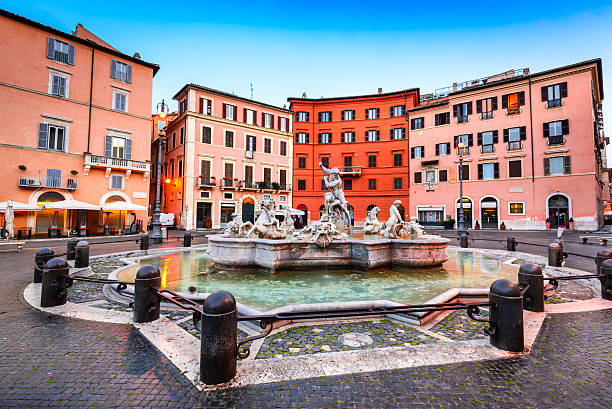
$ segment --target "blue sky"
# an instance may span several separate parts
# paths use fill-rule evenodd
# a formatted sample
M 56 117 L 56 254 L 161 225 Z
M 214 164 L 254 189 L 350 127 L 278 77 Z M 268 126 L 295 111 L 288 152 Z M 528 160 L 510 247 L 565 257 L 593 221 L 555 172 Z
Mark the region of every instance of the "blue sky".
M 116 48 L 130 55 L 138 51 L 145 60 L 159 64 L 161 68 L 154 80 L 153 103 L 165 98 L 167 102 L 185 83 L 192 82 L 249 97 L 251 82 L 255 99 L 282 106 L 288 96 L 299 96 L 304 92 L 311 97 L 375 93 L 379 86 L 386 91 L 417 87 L 424 93 L 459 82 L 494 74 L 513 68 L 529 67 L 534 72 L 596 57 L 603 58 L 605 95 L 612 99 L 612 1 L 498 2 L 470 2 L 423 1 L 419 2 L 269 1 L 162 2 L 28 1 L 20 2 L 0 0 L 0 7 L 64 31 L 72 31 L 78 22 Z M 604 119 L 612 119 L 612 102 L 604 104 Z M 176 101 L 171 101 L 171 108 L 176 108 Z

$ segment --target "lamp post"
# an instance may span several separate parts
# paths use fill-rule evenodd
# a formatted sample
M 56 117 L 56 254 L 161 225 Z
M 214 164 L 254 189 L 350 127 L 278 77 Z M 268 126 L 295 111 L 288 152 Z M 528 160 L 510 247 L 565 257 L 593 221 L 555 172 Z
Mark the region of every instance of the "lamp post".
M 165 130 L 167 125 L 166 118 L 168 107 L 162 99 L 162 102 L 157 104 L 157 111 L 161 110 L 157 116 L 158 138 L 158 152 L 156 178 L 156 193 L 154 213 L 154 219 L 152 225 L 153 231 L 150 240 L 153 243 L 161 243 L 162 241 L 160 216 L 161 210 L 160 208 L 161 204 L 161 182 L 162 160 L 163 143 L 165 135 Z
M 458 232 L 459 238 L 468 232 L 465 229 L 465 223 L 463 201 L 463 184 L 462 186 L 463 178 L 463 156 L 465 152 L 465 145 L 462 143 L 458 143 L 459 167 L 459 171 L 460 193 L 460 199 L 458 227 L 459 227 Z

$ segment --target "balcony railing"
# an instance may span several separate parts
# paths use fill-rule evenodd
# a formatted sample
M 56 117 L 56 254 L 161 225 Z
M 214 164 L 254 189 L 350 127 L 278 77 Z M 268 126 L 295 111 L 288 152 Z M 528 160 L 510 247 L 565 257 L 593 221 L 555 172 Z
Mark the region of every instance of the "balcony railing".
M 353 175 L 357 176 L 361 175 L 362 171 L 361 173 L 362 168 L 359 166 L 345 166 L 339 168 L 341 176 L 342 175 Z
M 232 188 L 235 186 L 234 179 L 224 177 L 221 182 L 221 188 Z
M 562 99 L 555 99 L 551 100 L 548 100 L 547 103 L 547 108 L 551 108 L 558 107 L 563 105 Z
M 510 151 L 521 150 L 522 148 L 522 142 L 520 141 L 516 141 L 512 142 L 508 142 L 507 150 Z
M 487 144 L 481 146 L 481 153 L 491 153 L 495 152 L 495 148 L 493 144 Z
M 243 189 L 252 190 L 258 190 L 259 188 L 258 183 L 254 182 L 251 180 L 243 180 L 242 182 L 241 180 L 242 187 Z
M 489 111 L 491 112 L 482 112 L 481 115 L 481 119 L 490 119 L 494 118 L 494 114 L 493 111 Z
M 55 178 L 51 178 L 44 180 L 38 177 L 32 178 L 20 176 L 19 179 L 19 187 L 28 188 L 53 188 L 69 190 L 77 190 L 77 179 L 73 178 L 61 179 Z
M 199 176 L 198 180 L 198 184 L 199 186 L 208 187 L 212 187 L 216 186 L 216 181 L 215 177 Z
M 565 139 L 563 135 L 558 135 L 556 136 L 549 136 L 547 141 L 549 146 L 554 145 L 561 145 L 565 143 Z
M 122 169 L 143 172 L 150 172 L 150 163 L 148 162 L 110 157 L 89 154 L 85 154 L 85 166 L 89 166 L 98 167 Z

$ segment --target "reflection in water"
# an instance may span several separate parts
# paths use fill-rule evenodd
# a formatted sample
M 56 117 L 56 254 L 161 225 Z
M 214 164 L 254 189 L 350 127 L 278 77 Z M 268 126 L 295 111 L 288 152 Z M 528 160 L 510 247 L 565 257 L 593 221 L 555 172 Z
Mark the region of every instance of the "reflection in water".
M 140 264 L 153 264 L 159 266 L 162 273 L 162 285 L 174 291 L 187 292 L 190 286 L 195 286 L 198 292 L 210 292 L 223 289 L 232 292 L 239 302 L 261 310 L 266 310 L 290 304 L 383 299 L 409 304 L 421 303 L 451 288 L 457 287 L 474 288 L 488 288 L 493 281 L 499 278 L 515 279 L 517 267 L 504 264 L 498 260 L 478 254 L 449 250 L 449 260 L 441 267 L 425 269 L 382 268 L 365 273 L 347 270 L 318 270 L 286 271 L 273 274 L 261 271 L 247 270 L 234 271 L 214 269 L 204 252 L 193 250 L 140 260 Z M 132 281 L 138 267 L 122 271 L 119 280 Z

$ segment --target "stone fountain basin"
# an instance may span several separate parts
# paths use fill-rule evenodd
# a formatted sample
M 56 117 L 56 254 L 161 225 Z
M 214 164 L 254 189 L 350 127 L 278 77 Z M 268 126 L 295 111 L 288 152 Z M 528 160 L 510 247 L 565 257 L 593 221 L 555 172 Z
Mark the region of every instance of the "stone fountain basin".
M 303 269 L 325 267 L 352 268 L 366 271 L 370 269 L 392 265 L 411 267 L 428 267 L 440 265 L 449 259 L 447 252 L 449 239 L 433 235 L 425 235 L 415 239 L 384 239 L 366 240 L 352 239 L 332 241 L 328 247 L 322 248 L 308 241 L 288 240 L 275 240 L 255 238 L 233 238 L 217 235 L 207 237 L 210 260 L 221 268 L 228 269 L 250 268 L 257 266 L 273 272 L 280 269 Z

